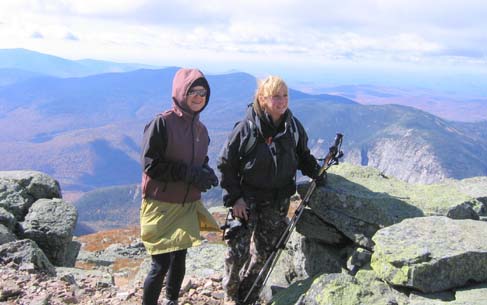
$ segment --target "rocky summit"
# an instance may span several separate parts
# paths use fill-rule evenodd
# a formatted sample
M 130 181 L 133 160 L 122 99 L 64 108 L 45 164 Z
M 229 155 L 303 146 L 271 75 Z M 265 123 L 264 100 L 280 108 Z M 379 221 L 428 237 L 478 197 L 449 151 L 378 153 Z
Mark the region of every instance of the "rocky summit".
M 437 184 L 423 185 L 406 183 L 372 168 L 341 164 L 329 170 L 327 185 L 316 189 L 279 259 L 261 295 L 263 304 L 290 305 L 382 305 L 485 305 L 487 298 L 487 221 L 487 176 L 458 180 L 446 180 Z M 61 200 L 59 186 L 48 176 L 35 172 L 1 172 L 0 179 L 0 301 L 6 304 L 140 304 L 143 281 L 150 265 L 150 260 L 140 240 L 138 227 L 96 233 L 79 237 L 72 236 L 77 213 L 67 201 Z M 188 249 L 187 272 L 181 292 L 180 305 L 223 304 L 222 278 L 225 247 L 221 240 L 221 234 L 204 234 L 203 246 Z M 307 191 L 308 183 L 302 183 L 297 190 L 301 196 Z M 300 202 L 300 196 L 295 195 L 290 214 Z

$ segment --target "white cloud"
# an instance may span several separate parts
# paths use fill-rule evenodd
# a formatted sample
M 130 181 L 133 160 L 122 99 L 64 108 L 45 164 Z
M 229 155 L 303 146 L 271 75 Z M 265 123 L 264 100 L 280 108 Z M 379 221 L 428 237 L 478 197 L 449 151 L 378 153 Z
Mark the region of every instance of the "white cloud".
M 353 63 L 367 62 L 432 63 L 452 62 L 485 66 L 487 19 L 487 2 L 468 0 L 457 2 L 442 0 L 427 2 L 416 0 L 344 0 L 340 1 L 322 0 L 301 1 L 297 0 L 263 1 L 259 0 L 235 1 L 212 0 L 202 1 L 117 0 L 1 0 L 0 5 L 0 47 L 24 47 L 74 58 L 96 57 L 100 59 L 149 62 L 166 65 L 200 61 L 243 62 L 273 62 L 277 65 L 299 63 L 314 66 L 318 63 L 331 63 L 339 61 L 347 61 Z M 45 42 L 41 45 L 38 40 L 32 39 L 32 33 L 41 33 Z
M 67 32 L 64 37 L 65 41 L 66 40 L 78 41 L 80 39 L 77 36 L 70 32 Z
M 42 34 L 42 33 L 35 31 L 37 32 L 33 32 L 30 37 L 34 39 L 42 39 L 45 37 Z

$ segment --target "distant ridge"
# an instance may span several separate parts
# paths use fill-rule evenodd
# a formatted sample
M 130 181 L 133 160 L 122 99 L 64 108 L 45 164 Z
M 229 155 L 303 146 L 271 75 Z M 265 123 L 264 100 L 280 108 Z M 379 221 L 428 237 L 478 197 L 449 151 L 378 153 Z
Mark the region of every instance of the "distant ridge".
M 14 49 L 0 49 L 0 69 L 16 69 L 34 72 L 42 74 L 60 77 L 79 77 L 103 73 L 114 72 L 124 72 L 144 68 L 156 68 L 158 67 L 148 65 L 128 63 L 118 63 L 114 62 L 88 59 L 78 60 L 70 60 L 55 56 L 20 48 Z
M 29 71 L 13 68 L 0 68 L 0 88 L 4 86 L 10 85 L 15 83 L 20 82 L 37 77 L 46 76 L 43 74 Z

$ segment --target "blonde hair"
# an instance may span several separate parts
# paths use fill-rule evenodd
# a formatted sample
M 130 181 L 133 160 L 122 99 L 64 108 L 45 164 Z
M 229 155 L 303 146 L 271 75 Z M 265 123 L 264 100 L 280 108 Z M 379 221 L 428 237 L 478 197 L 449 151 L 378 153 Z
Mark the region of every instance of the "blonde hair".
M 254 96 L 253 107 L 257 114 L 261 115 L 263 110 L 259 102 L 259 96 L 263 96 L 266 97 L 274 95 L 282 88 L 285 88 L 287 94 L 288 90 L 287 85 L 281 77 L 271 75 L 263 79 L 258 81 L 257 89 Z

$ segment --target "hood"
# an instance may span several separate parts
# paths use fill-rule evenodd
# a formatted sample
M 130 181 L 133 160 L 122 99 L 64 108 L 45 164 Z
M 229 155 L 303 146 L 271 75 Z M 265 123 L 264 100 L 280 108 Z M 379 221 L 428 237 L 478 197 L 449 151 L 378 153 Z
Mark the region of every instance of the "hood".
M 177 108 L 177 110 L 194 115 L 195 114 L 188 107 L 185 102 L 186 97 L 187 93 L 192 85 L 197 79 L 202 78 L 208 93 L 206 97 L 205 105 L 203 107 L 198 113 L 202 111 L 207 105 L 209 100 L 210 94 L 210 88 L 208 83 L 204 75 L 201 71 L 197 69 L 193 69 L 181 68 L 176 73 L 173 80 L 172 97 L 174 104 Z

